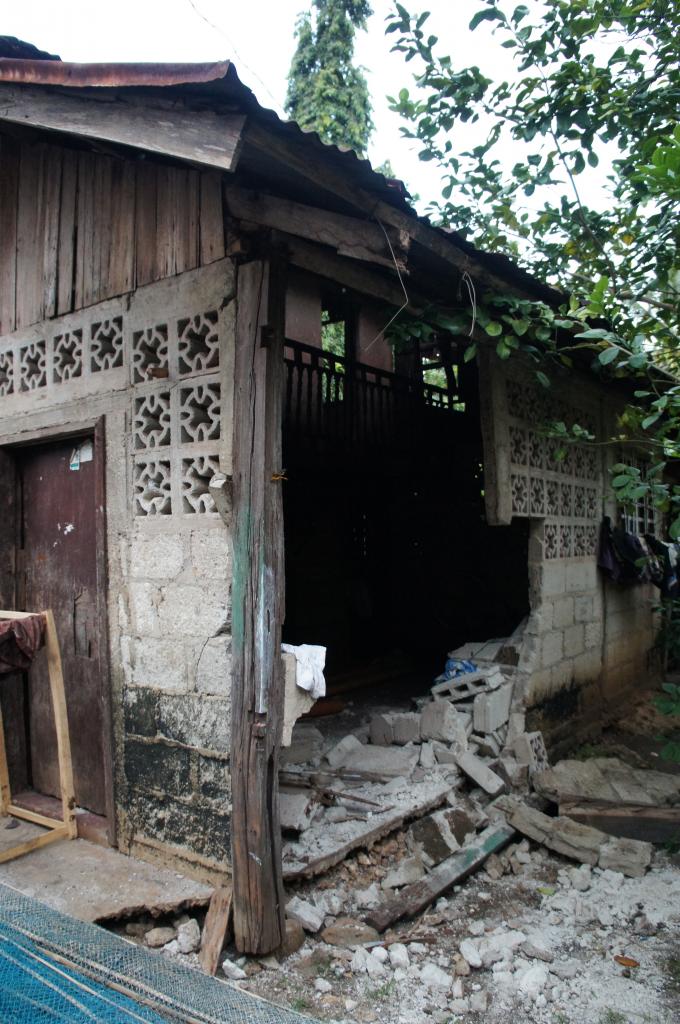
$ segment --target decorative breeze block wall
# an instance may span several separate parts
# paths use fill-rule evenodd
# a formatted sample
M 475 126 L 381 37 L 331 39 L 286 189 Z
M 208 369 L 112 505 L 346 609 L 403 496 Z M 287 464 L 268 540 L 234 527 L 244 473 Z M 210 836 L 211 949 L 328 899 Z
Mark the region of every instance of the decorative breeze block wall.
M 598 435 L 597 409 L 569 396 L 560 398 L 553 389 L 545 389 L 520 368 L 508 366 L 504 386 L 505 409 L 500 412 L 507 424 L 509 439 L 509 477 L 512 516 L 544 520 L 544 558 L 551 559 L 592 557 L 596 554 L 602 503 L 600 459 L 597 449 L 584 445 L 567 446 L 565 456 L 559 459 L 558 454 L 563 446 L 559 440 L 541 434 L 541 427 L 550 421 L 565 422 L 569 427 L 575 422 Z M 576 390 L 575 380 L 570 387 Z

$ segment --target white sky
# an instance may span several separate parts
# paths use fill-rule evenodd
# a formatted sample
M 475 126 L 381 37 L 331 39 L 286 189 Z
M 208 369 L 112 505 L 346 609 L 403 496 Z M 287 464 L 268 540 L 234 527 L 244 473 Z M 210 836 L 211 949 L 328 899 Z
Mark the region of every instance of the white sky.
M 297 14 L 310 6 L 307 0 L 105 0 L 0 0 L 0 33 L 17 36 L 69 61 L 208 61 L 231 58 L 243 82 L 252 88 L 261 104 L 282 111 L 286 90 L 286 79 L 295 44 L 294 31 Z M 366 31 L 357 35 L 356 57 L 367 73 L 374 109 L 375 130 L 368 154 L 375 166 L 389 158 L 396 173 L 421 199 L 421 206 L 441 195 L 440 174 L 434 164 L 419 162 L 414 144 L 400 136 L 400 118 L 389 111 L 386 95 L 396 95 L 402 87 L 410 88 L 417 61 L 406 64 L 402 55 L 390 52 L 394 36 L 384 35 L 385 16 L 392 7 L 391 0 L 371 0 L 374 12 Z M 480 0 L 405 0 L 405 5 L 412 13 L 430 9 L 429 31 L 440 37 L 439 53 L 449 53 L 463 65 L 476 63 L 493 78 L 512 74 L 512 56 L 493 42 L 487 24 L 470 33 L 467 26 L 472 15 L 482 6 Z M 463 151 L 471 144 L 465 127 L 456 147 Z M 540 9 L 540 0 L 528 0 L 529 5 Z
M 241 78 L 256 94 L 263 106 L 276 106 L 281 114 L 286 91 L 286 79 L 294 49 L 294 28 L 297 15 L 310 5 L 307 0 L 192 0 L 195 8 L 221 31 L 208 25 L 186 0 L 7 0 L 0 0 L 0 33 L 16 36 L 70 61 L 208 61 L 231 58 Z M 366 70 L 374 107 L 375 130 L 369 155 L 375 165 L 389 157 L 397 174 L 426 201 L 440 194 L 439 175 L 435 167 L 419 161 L 411 143 L 401 138 L 399 117 L 389 111 L 385 97 L 411 85 L 413 64 L 405 64 L 402 55 L 390 53 L 393 37 L 384 35 L 385 16 L 392 6 L 390 0 L 372 0 L 374 12 L 366 32 L 357 36 L 356 57 Z M 476 0 L 407 0 L 407 9 L 432 11 L 431 31 L 439 35 L 447 52 L 458 52 L 465 61 L 484 64 L 485 49 L 488 57 L 488 33 L 485 27 L 468 34 L 466 25 L 481 3 Z M 494 71 L 499 72 L 499 60 L 512 67 L 504 50 L 494 54 Z

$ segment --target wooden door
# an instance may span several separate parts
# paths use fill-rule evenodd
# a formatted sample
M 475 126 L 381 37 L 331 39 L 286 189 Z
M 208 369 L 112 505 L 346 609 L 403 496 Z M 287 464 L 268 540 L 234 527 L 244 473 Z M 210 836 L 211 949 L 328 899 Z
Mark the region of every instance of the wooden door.
M 107 674 L 105 670 L 106 646 L 98 625 L 98 614 L 97 565 L 96 463 L 94 457 L 94 437 L 59 441 L 24 449 L 17 458 L 21 504 L 20 517 L 22 554 L 19 587 L 21 607 L 27 610 L 53 609 L 62 656 L 73 761 L 75 792 L 77 804 L 97 814 L 106 814 L 106 778 L 104 730 Z M 28 672 L 28 726 L 32 787 L 39 792 L 56 797 L 60 793 L 56 742 L 46 665 L 40 657 Z

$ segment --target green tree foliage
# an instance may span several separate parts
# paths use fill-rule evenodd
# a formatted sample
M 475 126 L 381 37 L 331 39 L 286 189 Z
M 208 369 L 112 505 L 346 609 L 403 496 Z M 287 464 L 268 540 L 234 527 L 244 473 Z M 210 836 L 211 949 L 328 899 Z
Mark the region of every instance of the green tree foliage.
M 656 370 L 655 361 L 672 370 L 680 367 L 680 134 L 677 124 L 680 101 L 680 6 L 667 0 L 551 0 L 517 5 L 500 0 L 485 0 L 470 22 L 470 31 L 489 31 L 489 44 L 512 52 L 516 72 L 503 81 L 493 81 L 456 54 L 442 53 L 438 38 L 425 32 L 428 13 L 412 14 L 397 3 L 386 30 L 395 35 L 395 46 L 416 69 L 416 90 L 403 89 L 392 105 L 406 120 L 405 135 L 419 142 L 421 159 L 438 161 L 445 178 L 442 197 L 431 212 L 485 249 L 507 251 L 539 277 L 569 292 L 570 300 L 556 318 L 544 308 L 513 309 L 501 296 L 482 303 L 487 335 L 500 335 L 501 355 L 542 342 L 564 361 L 567 347 L 558 341 L 552 325 L 571 335 L 570 346 L 592 347 L 599 373 L 640 377 L 636 400 L 621 419 L 618 441 L 646 447 L 653 457 L 649 476 L 634 479 L 627 467 L 617 466 L 613 486 L 627 502 L 649 493 L 659 506 L 672 511 L 672 533 L 680 537 L 680 489 L 664 481 L 667 460 L 680 457 L 680 389 Z M 611 163 L 606 201 L 597 209 L 586 204 L 582 184 L 588 174 L 602 177 L 602 159 Z M 521 333 L 510 326 L 510 317 L 521 319 Z M 470 127 L 481 139 L 469 146 Z M 504 314 L 493 316 L 494 302 Z
M 350 147 L 361 155 L 365 153 L 372 130 L 371 105 L 367 83 L 362 70 L 353 65 L 354 40 L 355 30 L 364 28 L 371 11 L 367 0 L 312 0 L 313 12 L 304 13 L 299 17 L 296 29 L 297 46 L 289 72 L 286 111 L 303 129 L 316 131 L 325 142 Z

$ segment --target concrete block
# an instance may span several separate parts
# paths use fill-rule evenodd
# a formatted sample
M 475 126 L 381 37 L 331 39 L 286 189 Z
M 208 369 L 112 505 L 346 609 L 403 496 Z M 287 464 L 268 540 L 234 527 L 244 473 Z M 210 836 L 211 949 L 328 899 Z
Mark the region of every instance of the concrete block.
M 437 762 L 433 742 L 426 742 L 421 745 L 419 763 L 421 767 L 428 769 L 433 768 Z
M 201 586 L 195 585 L 169 585 L 162 590 L 162 599 L 158 608 L 158 618 L 161 631 L 165 634 L 175 636 L 211 637 L 226 629 L 228 618 L 228 590 L 226 582 L 222 585 L 210 583 Z
M 409 778 L 419 759 L 420 751 L 418 747 L 377 747 L 359 744 L 359 750 L 354 749 L 348 753 L 342 763 L 359 771 L 373 772 L 383 775 L 388 778 L 402 777 Z
M 402 746 L 411 743 L 420 741 L 420 714 L 416 712 L 383 714 L 374 715 L 371 720 L 369 735 L 372 744 L 379 746 L 388 746 L 394 744 Z
M 508 823 L 526 836 L 565 856 L 583 863 L 596 864 L 599 857 L 603 833 L 563 817 L 552 818 L 518 800 L 512 804 L 508 814 Z
M 549 760 L 542 733 L 538 732 L 525 733 L 516 738 L 513 744 L 513 749 L 517 762 L 521 765 L 526 765 L 531 775 L 549 769 Z
M 287 917 L 301 925 L 306 931 L 314 934 L 320 930 L 324 922 L 324 916 L 322 912 L 311 903 L 295 895 L 286 905 L 285 912 Z
M 297 832 L 303 832 L 310 826 L 320 806 L 318 801 L 309 790 L 293 788 L 282 786 L 279 793 L 280 801 L 280 824 L 282 829 Z
M 457 762 L 462 771 L 486 792 L 492 796 L 498 795 L 505 787 L 504 781 L 486 766 L 483 761 L 470 751 L 458 756 Z
M 326 753 L 326 758 L 332 767 L 339 767 L 343 766 L 351 761 L 353 755 L 358 754 L 363 748 L 361 743 L 353 734 L 349 734 L 341 740 Z
M 320 758 L 324 743 L 323 734 L 314 726 L 307 722 L 298 723 L 293 727 L 291 745 L 281 749 L 280 764 L 284 766 L 296 764 L 302 764 L 316 761 Z
M 574 620 L 578 623 L 588 623 L 593 621 L 594 617 L 594 600 L 592 596 L 579 596 L 574 599 Z
M 601 869 L 608 869 L 620 872 L 629 877 L 642 877 L 650 866 L 654 849 L 651 843 L 630 839 L 608 837 L 601 847 L 598 864 Z
M 133 641 L 132 683 L 137 686 L 146 686 L 161 690 L 175 692 L 186 692 L 188 688 L 187 661 L 185 646 L 180 640 L 162 639 L 147 636 Z
M 467 746 L 467 736 L 465 726 L 465 721 L 449 701 L 434 701 L 425 707 L 421 715 L 420 724 L 420 732 L 423 739 L 436 740 L 447 743 L 454 743 L 464 750 Z
M 541 649 L 541 665 L 545 668 L 550 667 L 559 661 L 563 659 L 563 634 L 559 631 L 554 631 L 547 634 L 543 637 Z
M 284 705 L 281 747 L 289 747 L 292 741 L 292 732 L 296 721 L 310 710 L 316 700 L 307 692 L 297 685 L 297 659 L 292 653 L 281 653 L 284 676 Z
M 180 534 L 160 533 L 145 533 L 132 537 L 130 546 L 129 561 L 131 578 L 157 580 L 174 578 L 183 570 L 185 561 L 185 550 L 184 539 Z
M 473 724 L 475 732 L 486 733 L 493 733 L 508 721 L 513 689 L 513 685 L 508 683 L 495 690 L 477 695 L 474 700 L 473 709 Z
M 192 531 L 191 538 L 191 562 L 194 572 L 198 576 L 218 581 L 228 581 L 231 577 L 231 548 L 229 534 L 223 524 L 214 527 Z
M 563 596 L 555 599 L 553 603 L 553 625 L 554 629 L 563 629 L 574 624 L 574 600 L 573 596 Z
M 440 764 L 451 765 L 457 765 L 457 755 L 455 749 L 448 746 L 438 741 L 433 741 L 432 744 L 437 762 Z
M 422 861 L 419 856 L 415 856 L 404 859 L 393 869 L 384 878 L 381 883 L 383 889 L 395 888 L 410 884 L 419 880 L 425 873 L 425 869 Z
M 566 570 L 566 590 L 571 593 L 580 592 L 596 591 L 598 584 L 597 566 L 595 559 L 584 561 L 575 561 L 567 563 Z
M 128 585 L 128 589 L 132 626 L 135 635 L 141 637 L 159 635 L 159 623 L 158 608 L 163 598 L 159 587 L 152 583 L 131 580 Z
M 564 633 L 564 653 L 565 657 L 573 658 L 582 653 L 585 649 L 584 628 L 583 624 L 577 624 L 567 628 Z
M 394 738 L 394 734 L 391 721 L 392 716 L 388 714 L 377 714 L 372 717 L 370 724 L 369 735 L 371 743 L 378 746 L 388 746 L 392 745 Z
M 508 730 L 506 736 L 505 742 L 508 747 L 512 746 L 516 738 L 525 732 L 526 715 L 524 711 L 519 712 L 511 712 L 508 721 Z
M 500 777 L 504 779 L 510 787 L 515 788 L 524 789 L 528 785 L 529 779 L 529 773 L 528 766 L 520 763 L 513 757 L 509 755 L 504 755 L 498 760 L 496 770 Z
M 460 848 L 460 844 L 452 831 L 445 811 L 440 811 L 414 822 L 411 828 L 411 835 L 422 850 L 426 862 L 430 867 L 439 864 Z
M 198 661 L 195 672 L 195 687 L 198 692 L 208 694 L 227 696 L 231 693 L 231 673 L 232 669 L 231 654 L 231 638 L 227 636 L 219 636 L 202 643 L 199 649 Z
M 497 757 L 500 751 L 500 745 L 495 738 L 493 734 L 479 734 L 474 732 L 469 739 L 470 746 L 474 746 L 476 754 L 493 759 Z
M 585 624 L 584 633 L 584 642 L 586 650 L 596 647 L 600 648 L 602 643 L 603 628 L 601 620 L 595 620 Z
M 395 714 L 391 716 L 394 742 L 397 745 L 403 746 L 409 743 L 419 742 L 421 738 L 420 727 L 420 721 L 421 717 L 419 713 L 407 713 Z

